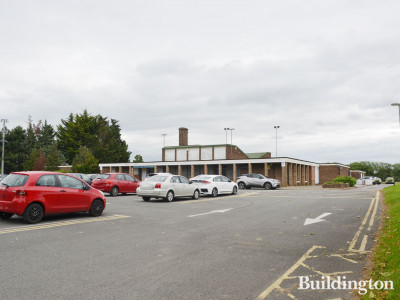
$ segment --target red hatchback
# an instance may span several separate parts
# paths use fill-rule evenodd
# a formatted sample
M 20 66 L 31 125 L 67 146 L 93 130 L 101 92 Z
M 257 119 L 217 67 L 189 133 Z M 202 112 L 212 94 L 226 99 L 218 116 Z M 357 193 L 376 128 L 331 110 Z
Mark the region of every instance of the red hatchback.
M 96 217 L 101 215 L 106 205 L 106 199 L 103 193 L 91 187 L 83 181 L 71 175 L 52 172 L 14 172 L 9 175 L 1 182 L 0 189 L 0 219 L 8 219 L 15 214 L 22 216 L 27 223 L 36 223 L 41 221 L 44 215 L 74 212 L 89 212 L 90 215 Z
M 127 193 L 136 193 L 136 190 L 140 183 L 140 181 L 134 177 L 128 174 L 124 173 L 107 173 L 105 174 L 101 174 L 92 181 L 92 187 L 93 187 L 101 191 L 109 193 L 112 196 L 116 196 L 120 193 L 124 194 Z

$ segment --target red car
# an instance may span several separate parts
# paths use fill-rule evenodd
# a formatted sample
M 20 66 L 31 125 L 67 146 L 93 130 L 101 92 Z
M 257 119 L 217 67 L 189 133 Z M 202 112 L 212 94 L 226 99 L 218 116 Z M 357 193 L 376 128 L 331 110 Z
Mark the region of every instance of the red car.
M 128 174 L 124 173 L 104 173 L 106 174 L 101 174 L 92 181 L 92 187 L 93 187 L 101 191 L 109 193 L 112 196 L 116 196 L 120 193 L 124 194 L 127 193 L 136 193 L 136 190 L 140 183 L 140 181 L 134 177 Z
M 106 199 L 103 193 L 91 187 L 83 181 L 71 175 L 52 172 L 31 171 L 29 172 L 14 172 L 7 176 L 0 184 L 0 219 L 8 219 L 15 214 L 22 216 L 26 222 L 33 224 L 41 221 L 44 215 L 84 211 L 96 217 L 101 215 L 106 205 Z

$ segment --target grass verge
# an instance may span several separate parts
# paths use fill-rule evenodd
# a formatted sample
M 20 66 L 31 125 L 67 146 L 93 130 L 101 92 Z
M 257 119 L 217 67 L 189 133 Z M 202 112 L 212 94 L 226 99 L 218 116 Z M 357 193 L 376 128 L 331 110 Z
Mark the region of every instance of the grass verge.
M 360 299 L 400 299 L 400 185 L 396 185 L 394 186 L 383 189 L 385 205 L 386 205 L 386 214 L 383 220 L 382 226 L 375 251 L 372 258 L 373 266 L 369 275 L 374 282 L 379 281 L 392 281 L 394 289 L 392 290 L 371 290 Z

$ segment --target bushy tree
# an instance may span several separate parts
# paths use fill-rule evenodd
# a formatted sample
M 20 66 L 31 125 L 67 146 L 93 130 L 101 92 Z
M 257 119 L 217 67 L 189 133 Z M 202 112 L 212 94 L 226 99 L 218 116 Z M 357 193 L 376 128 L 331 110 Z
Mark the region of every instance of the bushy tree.
M 78 153 L 73 160 L 72 166 L 72 170 L 73 172 L 82 173 L 98 173 L 99 171 L 99 164 L 98 160 L 94 157 L 90 150 L 85 146 L 81 146 Z
M 36 161 L 39 157 L 39 149 L 34 148 L 31 152 L 29 156 L 24 162 L 23 167 L 24 171 L 29 171 L 33 170 Z
M 32 171 L 41 171 L 45 169 L 46 163 L 46 159 L 45 154 L 43 150 L 44 149 L 39 149 L 39 153 L 38 156 L 35 161 L 33 165 Z
M 25 146 L 26 131 L 20 125 L 10 130 L 6 129 L 5 136 L 6 144 L 5 142 L 4 165 L 4 173 L 9 173 L 15 171 L 24 171 L 23 165 L 28 156 L 29 156 L 30 152 Z
M 92 116 L 85 109 L 82 114 L 70 114 L 67 120 L 61 120 L 61 123 L 57 128 L 58 149 L 66 156 L 67 163 L 71 163 L 80 150 L 81 145 L 87 147 L 98 161 L 106 163 L 109 162 L 128 162 L 131 152 L 128 151 L 128 147 L 125 141 L 121 139 L 120 127 L 117 120 L 111 119 L 110 123 L 106 118 L 100 115 Z
M 143 162 L 143 159 L 141 155 L 137 154 L 136 156 L 135 154 L 134 161 L 132 162 L 137 163 Z
M 48 157 L 46 162 L 46 166 L 45 170 L 51 171 L 55 171 L 59 170 L 59 166 L 61 165 L 60 153 L 57 148 L 55 144 L 53 144 L 53 145 L 49 147 L 49 152 Z

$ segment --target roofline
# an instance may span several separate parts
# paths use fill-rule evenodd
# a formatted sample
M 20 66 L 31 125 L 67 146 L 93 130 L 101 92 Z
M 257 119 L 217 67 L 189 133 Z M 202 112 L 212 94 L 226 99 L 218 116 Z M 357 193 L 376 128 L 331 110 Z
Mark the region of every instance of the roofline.
M 319 165 L 318 163 L 286 157 L 279 157 L 277 158 L 270 158 L 252 159 L 224 160 L 212 160 L 180 161 L 159 161 L 136 163 L 102 163 L 98 165 L 102 168 L 105 167 L 122 166 L 120 167 L 135 166 L 155 166 L 188 165 L 215 165 L 220 164 L 224 165 L 229 164 L 237 164 L 260 163 L 293 163 L 309 165 L 318 167 Z

